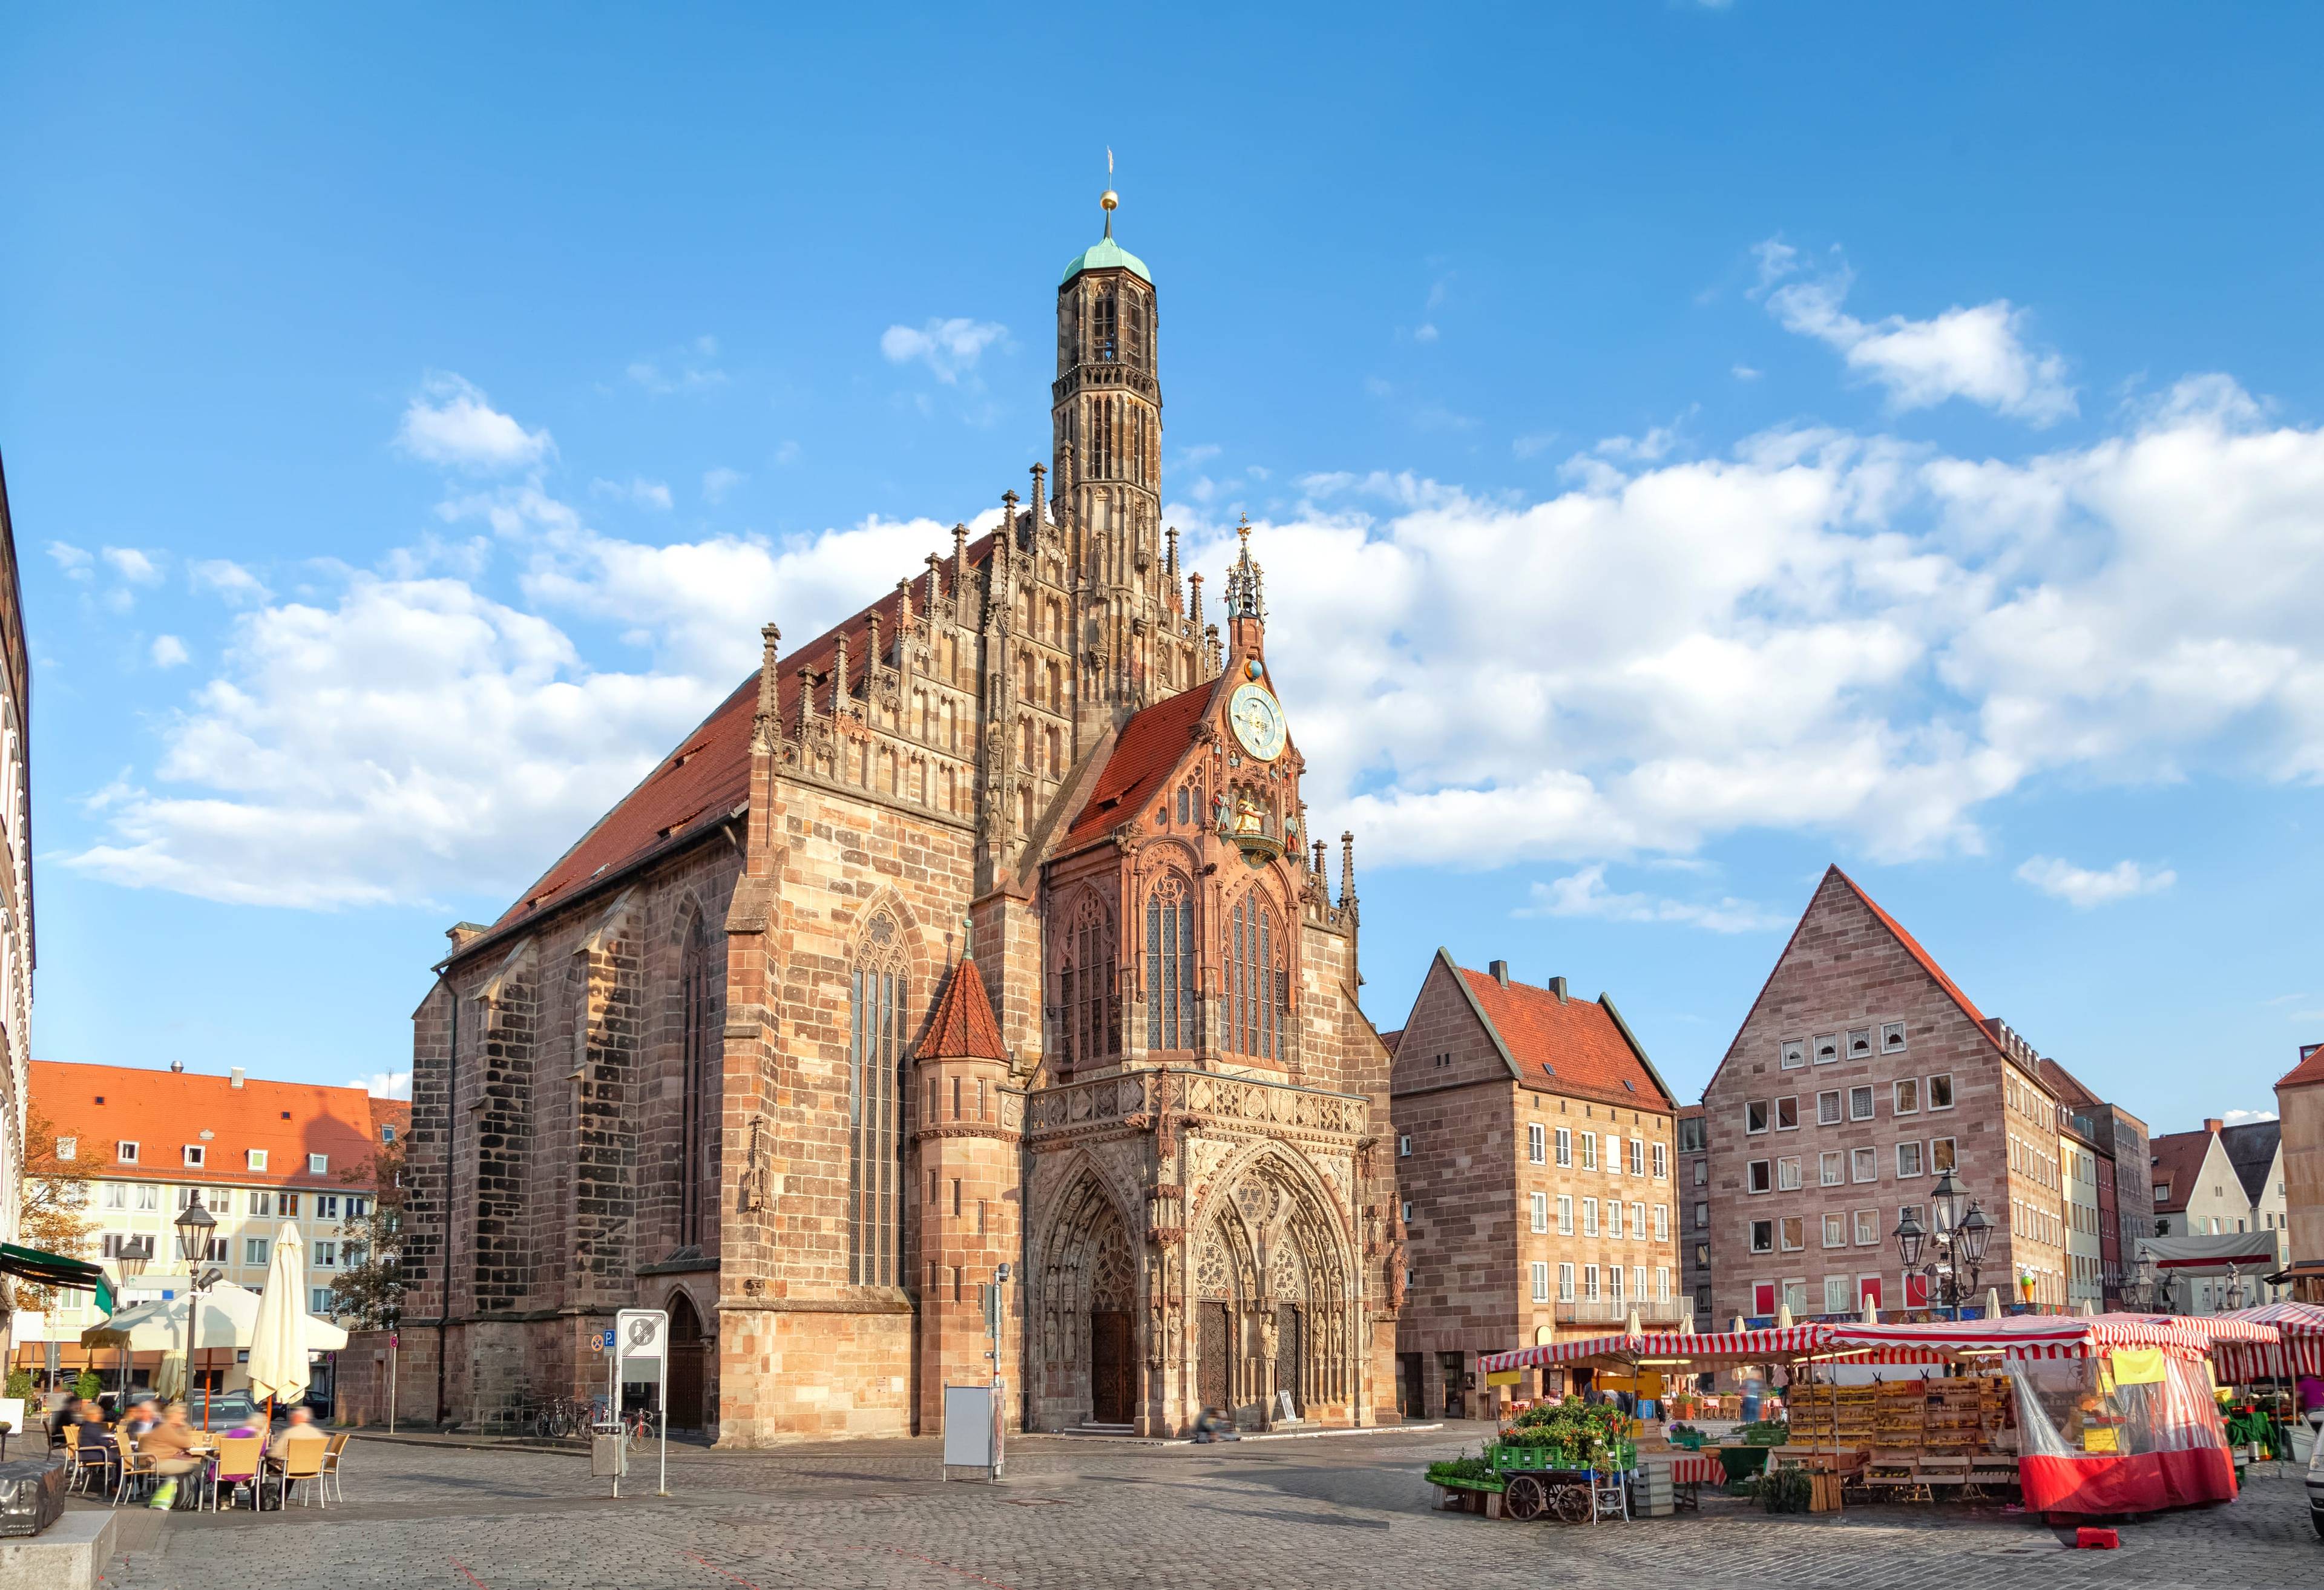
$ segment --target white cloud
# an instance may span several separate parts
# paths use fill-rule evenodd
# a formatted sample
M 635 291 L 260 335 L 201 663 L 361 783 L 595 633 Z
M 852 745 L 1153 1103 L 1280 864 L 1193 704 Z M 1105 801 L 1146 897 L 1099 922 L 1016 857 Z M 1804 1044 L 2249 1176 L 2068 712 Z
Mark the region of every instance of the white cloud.
M 2220 1117 L 2224 1125 L 2230 1127 L 2246 1124 L 2278 1120 L 2280 1116 L 2276 1110 L 2266 1110 L 2228 1109 Z
M 918 329 L 900 324 L 891 325 L 881 336 L 880 347 L 884 356 L 892 364 L 925 363 L 942 383 L 953 384 L 974 367 L 986 349 L 1006 339 L 1006 326 L 955 316 L 949 319 L 931 319 Z
M 114 569 L 117 577 L 128 584 L 149 586 L 159 584 L 162 573 L 152 555 L 139 549 L 106 546 L 100 550 L 103 560 Z
M 700 393 L 726 384 L 729 376 L 714 363 L 720 348 L 716 337 L 706 335 L 659 356 L 633 361 L 627 367 L 628 377 L 655 396 Z
M 1635 892 L 1616 894 L 1604 883 L 1605 864 L 1598 863 L 1551 882 L 1531 884 L 1532 905 L 1514 912 L 1518 916 L 1583 917 L 1626 922 L 1683 924 L 1725 934 L 1778 929 L 1791 926 L 1790 918 L 1766 911 L 1752 902 L 1728 897 L 1714 902 L 1686 901 Z
M 1731 367 L 1731 374 L 1734 378 L 1739 381 L 1748 382 L 1759 379 L 1763 374 L 1761 370 L 1738 362 Z
M 411 1095 L 412 1072 L 409 1069 L 375 1072 L 368 1076 L 351 1078 L 347 1086 L 363 1088 L 374 1096 L 391 1100 L 410 1101 Z
M 149 651 L 154 667 L 165 670 L 183 665 L 190 660 L 188 649 L 179 637 L 166 633 L 156 636 Z
M 547 429 L 529 432 L 512 416 L 493 409 L 481 389 L 456 374 L 442 374 L 430 375 L 405 410 L 397 438 L 401 449 L 416 458 L 475 474 L 506 473 L 534 467 L 554 453 L 554 443 Z
M 1553 430 L 1519 436 L 1512 440 L 1512 452 L 1518 458 L 1529 458 L 1537 456 L 1554 445 L 1559 439 L 1559 433 Z
M 189 569 L 189 582 L 196 591 L 212 593 L 236 605 L 270 600 L 272 594 L 253 573 L 240 564 L 227 559 L 208 559 L 194 562 Z
M 58 541 L 51 541 L 46 545 L 46 551 L 69 578 L 85 581 L 92 578 L 94 559 L 86 550 Z
M 2101 872 L 2082 868 L 2060 858 L 2035 855 L 2029 858 L 2017 868 L 2015 876 L 2043 892 L 2083 910 L 2124 899 L 2166 891 L 2176 883 L 2175 872 L 2166 868 L 2151 870 L 2127 858 Z
M 669 511 L 673 505 L 673 497 L 666 483 L 634 476 L 626 483 L 597 478 L 591 482 L 592 495 L 659 511 Z
M 1914 321 L 1897 314 L 1868 324 L 1841 309 L 1854 276 L 1843 261 L 1826 273 L 1794 277 L 1801 268 L 1796 250 L 1773 238 L 1757 246 L 1761 282 L 1769 310 L 1789 331 L 1814 337 L 1839 351 L 1850 369 L 1886 388 L 1892 407 L 1906 411 L 1959 397 L 2042 428 L 2079 411 L 2062 356 L 2027 344 L 2028 313 L 2003 299 L 1969 308 L 1954 306 L 1932 319 Z
M 1414 332 L 1414 341 L 1423 344 L 1433 344 L 1438 341 L 1440 335 L 1438 328 L 1433 323 L 1423 323 Z
M 733 489 L 749 478 L 743 473 L 728 467 L 717 467 L 707 471 L 702 476 L 701 491 L 706 502 L 715 506 L 722 504 Z

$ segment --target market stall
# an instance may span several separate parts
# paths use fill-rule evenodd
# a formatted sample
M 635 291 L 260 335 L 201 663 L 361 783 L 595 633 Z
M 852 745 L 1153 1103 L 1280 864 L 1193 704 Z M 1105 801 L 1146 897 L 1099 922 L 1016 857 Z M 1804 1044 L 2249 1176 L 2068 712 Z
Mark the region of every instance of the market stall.
M 2324 1378 L 2324 1306 L 2290 1301 L 2260 1306 L 2206 1318 L 2192 1318 L 2189 1323 L 2212 1328 L 2212 1362 L 2221 1380 L 2245 1385 L 2268 1379 L 2295 1380 L 2302 1376 Z M 2264 1338 L 2271 1329 L 2278 1337 L 2273 1343 Z
M 1953 1322 L 1837 1325 L 1828 1327 L 1831 1349 L 1882 1362 L 1923 1362 L 1934 1357 L 1991 1364 L 2006 1375 L 2015 1401 L 2018 1476 L 2027 1508 L 2045 1513 L 2094 1515 L 2144 1512 L 2232 1499 L 2236 1493 L 2234 1468 L 2204 1363 L 2212 1351 L 2212 1332 L 2184 1318 L 2110 1316 L 2024 1316 Z M 1965 1407 L 1954 1428 L 1966 1437 Z

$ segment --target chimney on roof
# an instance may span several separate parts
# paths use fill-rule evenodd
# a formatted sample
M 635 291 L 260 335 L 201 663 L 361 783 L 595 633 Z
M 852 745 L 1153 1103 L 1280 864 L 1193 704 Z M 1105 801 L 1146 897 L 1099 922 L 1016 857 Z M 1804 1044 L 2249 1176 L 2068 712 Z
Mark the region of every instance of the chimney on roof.
M 1551 976 L 1547 981 L 1546 986 L 1560 1003 L 1565 1003 L 1568 997 L 1568 986 L 1567 980 L 1563 975 Z
M 1509 983 L 1509 963 L 1504 959 L 1496 959 L 1489 962 L 1489 973 L 1500 986 L 1506 988 Z
M 447 930 L 447 936 L 456 952 L 464 948 L 472 940 L 488 931 L 485 926 L 464 920 Z
M 2216 1135 L 2223 1130 L 2224 1123 L 2221 1118 L 2206 1118 L 2202 1123 L 2207 1133 Z
M 244 1069 L 240 1067 L 230 1068 L 230 1087 L 240 1090 L 244 1085 Z

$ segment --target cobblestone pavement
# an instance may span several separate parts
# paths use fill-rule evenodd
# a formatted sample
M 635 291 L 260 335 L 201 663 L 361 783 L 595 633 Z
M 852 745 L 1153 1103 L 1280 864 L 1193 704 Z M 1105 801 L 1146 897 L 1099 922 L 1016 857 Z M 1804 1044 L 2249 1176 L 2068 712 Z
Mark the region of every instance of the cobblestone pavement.
M 123 1546 L 105 1582 L 122 1590 L 247 1590 L 253 1584 L 355 1590 L 442 1585 L 451 1590 L 775 1590 L 779 1586 L 1154 1586 L 1539 1585 L 1549 1582 L 1611 1586 L 2317 1586 L 2324 1584 L 2324 1543 L 2314 1537 L 2297 1478 L 2255 1481 L 2236 1503 L 2125 1528 L 2120 1552 L 2072 1552 L 2038 1521 L 1992 1508 L 1858 1506 L 1840 1516 L 1770 1518 L 1744 1503 L 1709 1497 L 1701 1514 L 1596 1528 L 1518 1523 L 1438 1511 L 1420 1472 L 1428 1459 L 1475 1448 L 1483 1428 L 1454 1426 L 1440 1432 L 1169 1447 L 1028 1437 L 1012 1443 L 1003 1485 L 937 1483 L 934 1442 L 852 1444 L 748 1455 L 672 1449 L 669 1499 L 650 1493 L 610 1502 L 583 1459 L 557 1454 L 430 1448 L 356 1440 L 346 1457 L 346 1506 L 261 1515 L 124 1514 Z

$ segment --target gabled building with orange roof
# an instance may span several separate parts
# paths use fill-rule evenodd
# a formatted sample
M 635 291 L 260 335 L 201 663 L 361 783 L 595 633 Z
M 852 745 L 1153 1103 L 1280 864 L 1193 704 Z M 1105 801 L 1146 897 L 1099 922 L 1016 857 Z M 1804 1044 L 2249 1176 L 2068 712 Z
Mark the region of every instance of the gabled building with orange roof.
M 1390 1087 L 1408 1280 L 1397 1336 L 1403 1407 L 1406 1415 L 1481 1417 L 1493 1400 L 1477 1379 L 1476 1357 L 1567 1335 L 1618 1332 L 1634 1315 L 1648 1327 L 1674 1328 L 1692 1308 L 1677 1260 L 1673 1095 L 1609 996 L 1591 1001 L 1572 996 L 1563 976 L 1535 986 L 1512 978 L 1506 960 L 1480 971 L 1461 967 L 1440 948 L 1397 1040 Z M 1563 1371 L 1544 1371 L 1536 1385 L 1513 1385 L 1511 1393 L 1563 1389 Z
M 407 1132 L 410 1106 L 356 1088 L 250 1078 L 237 1067 L 224 1076 L 183 1070 L 35 1060 L 31 1067 L 32 1103 L 55 1126 L 58 1157 L 91 1179 L 88 1215 L 95 1225 L 84 1257 L 109 1271 L 122 1304 L 161 1296 L 186 1286 L 189 1265 L 180 1251 L 174 1221 L 198 1197 L 215 1222 L 201 1264 L 246 1290 L 263 1290 L 279 1230 L 288 1221 L 299 1230 L 306 1249 L 309 1312 L 332 1317 L 334 1281 L 368 1257 L 345 1228 L 366 1214 L 377 1189 L 365 1175 L 380 1149 Z M 87 1362 L 78 1336 L 104 1317 L 88 1294 L 64 1291 L 42 1320 L 42 1339 L 61 1344 L 60 1367 L 70 1371 Z M 46 1363 L 42 1344 L 19 1341 L 14 1363 L 25 1368 Z M 231 1350 L 203 1356 L 214 1381 L 233 1364 Z M 143 1248 L 146 1263 L 124 1265 L 124 1252 Z M 99 1348 L 96 1360 L 109 1368 L 109 1355 Z
M 415 1019 L 410 1267 L 401 1404 L 468 1422 L 595 1386 L 591 1343 L 623 1307 L 671 1313 L 670 1420 L 733 1445 L 935 1431 L 945 1378 L 994 1368 L 977 1299 L 1008 1263 L 997 1355 L 1014 1424 L 1178 1432 L 1208 1404 L 1246 1423 L 1361 1424 L 1393 1412 L 1392 1162 L 1386 1151 L 1388 1053 L 1360 1012 L 1351 837 L 1343 835 L 1337 895 L 1302 804 L 1303 763 L 1268 665 L 1261 573 L 1246 545 L 1228 578 L 1222 634 L 1160 518 L 1161 399 L 1153 275 L 1108 235 L 1072 260 L 1057 290 L 1051 459 L 983 538 L 956 531 L 881 600 L 793 651 L 766 625 L 761 668 L 491 925 L 462 924 Z
M 2324 1044 L 2302 1044 L 2298 1064 L 2275 1084 L 2282 1130 L 2281 1149 L 2290 1258 L 2282 1278 L 2294 1299 L 2324 1304 Z
M 1931 1195 L 1941 1172 L 1951 1169 L 1964 1206 L 1973 1198 L 1993 1225 L 1970 1303 L 1993 1289 L 2006 1299 L 2062 1308 L 2069 1303 L 2068 1221 L 2057 1106 L 2032 1044 L 2005 1022 L 1986 1016 L 1921 943 L 1836 866 L 1829 868 L 1703 1095 L 1716 1318 L 1858 1314 L 1868 1298 L 1883 1309 L 1923 1310 L 1935 1301 L 1923 1265 L 1907 1272 L 1895 1234 L 1907 1208 L 1925 1231 L 1933 1220 Z

